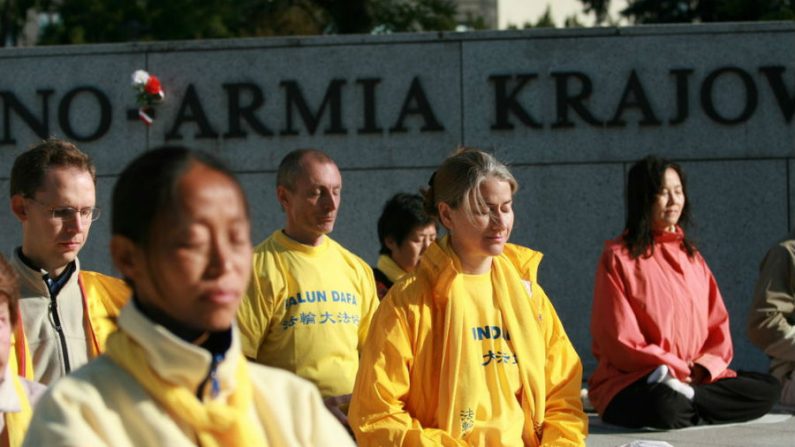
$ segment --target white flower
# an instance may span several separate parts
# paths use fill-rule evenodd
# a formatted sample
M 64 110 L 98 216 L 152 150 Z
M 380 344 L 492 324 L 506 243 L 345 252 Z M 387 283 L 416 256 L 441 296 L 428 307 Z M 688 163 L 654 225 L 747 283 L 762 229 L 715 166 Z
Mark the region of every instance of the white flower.
M 149 78 L 149 73 L 143 70 L 136 70 L 132 75 L 132 85 L 137 87 L 140 86 L 144 86 L 147 82 Z

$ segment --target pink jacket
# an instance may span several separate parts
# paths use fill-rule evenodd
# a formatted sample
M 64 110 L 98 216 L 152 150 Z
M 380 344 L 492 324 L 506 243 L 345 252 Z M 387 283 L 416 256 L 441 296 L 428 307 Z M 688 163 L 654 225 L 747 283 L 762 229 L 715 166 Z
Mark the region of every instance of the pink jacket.
M 654 251 L 650 257 L 631 258 L 620 237 L 606 243 L 596 273 L 591 325 L 592 351 L 599 364 L 589 380 L 589 398 L 600 414 L 604 412 L 612 398 L 624 388 L 648 374 L 660 365 L 665 364 L 676 378 L 684 380 L 691 376 L 691 367 L 695 362 L 709 370 L 711 381 L 736 375 L 728 366 L 733 356 L 728 314 L 716 282 L 703 257 L 697 251 L 691 259 L 682 246 L 683 232 L 678 226 L 676 233 L 660 233 L 655 235 Z

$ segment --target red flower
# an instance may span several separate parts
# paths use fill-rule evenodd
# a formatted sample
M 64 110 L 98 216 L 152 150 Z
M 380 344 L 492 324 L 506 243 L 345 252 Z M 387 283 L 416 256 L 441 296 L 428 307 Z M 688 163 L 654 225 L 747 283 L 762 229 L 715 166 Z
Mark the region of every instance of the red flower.
M 145 92 L 151 95 L 158 95 L 161 90 L 161 85 L 159 80 L 155 75 L 150 75 L 148 80 L 144 88 Z

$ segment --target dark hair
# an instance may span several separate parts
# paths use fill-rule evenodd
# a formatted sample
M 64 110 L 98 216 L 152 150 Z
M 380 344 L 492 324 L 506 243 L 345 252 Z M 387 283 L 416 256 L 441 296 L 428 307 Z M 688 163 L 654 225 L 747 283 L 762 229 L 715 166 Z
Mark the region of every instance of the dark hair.
M 303 171 L 303 162 L 305 158 L 312 158 L 323 163 L 330 163 L 335 164 L 334 160 L 326 153 L 317 149 L 298 149 L 290 152 L 282 159 L 278 168 L 276 179 L 276 185 L 284 187 L 293 192 L 297 177 L 301 175 Z
M 8 304 L 9 314 L 9 322 L 12 328 L 15 328 L 18 320 L 18 302 L 20 294 L 20 287 L 17 273 L 0 253 L 0 296 L 4 297 Z
M 73 144 L 67 141 L 54 138 L 49 138 L 30 148 L 17 157 L 12 168 L 10 180 L 10 197 L 19 194 L 25 197 L 33 197 L 41 187 L 47 170 L 53 167 L 73 167 L 88 172 L 96 184 L 96 169 L 89 156 L 81 151 Z
M 640 256 L 651 256 L 654 249 L 654 242 L 652 208 L 655 203 L 662 186 L 664 176 L 667 169 L 672 169 L 679 175 L 685 200 L 678 223 L 683 228 L 687 227 L 690 222 L 690 202 L 687 192 L 687 182 L 683 171 L 677 163 L 650 155 L 632 165 L 628 175 L 626 194 L 626 217 L 625 230 L 622 239 L 632 258 L 636 258 Z M 681 244 L 691 258 L 696 250 L 695 244 L 685 236 Z
M 177 184 L 188 168 L 196 164 L 201 164 L 223 174 L 231 180 L 240 191 L 248 215 L 248 206 L 243 189 L 236 177 L 226 165 L 211 154 L 199 151 L 194 151 L 178 146 L 164 146 L 144 153 L 132 161 L 121 173 L 113 189 L 111 216 L 111 234 L 124 236 L 139 245 L 144 246 L 149 243 L 154 222 L 161 212 L 174 208 L 177 198 Z
M 426 213 L 424 208 L 423 199 L 419 194 L 397 193 L 388 200 L 385 204 L 378 220 L 378 235 L 381 247 L 379 253 L 387 255 L 391 253 L 390 249 L 386 246 L 385 241 L 387 237 L 393 238 L 398 245 L 401 245 L 412 230 L 418 227 L 424 227 L 434 223 L 433 218 Z
M 455 209 L 461 208 L 470 219 L 474 219 L 473 203 L 485 208 L 480 191 L 480 186 L 483 181 L 491 177 L 508 182 L 511 188 L 511 194 L 515 193 L 518 188 L 518 183 L 505 165 L 499 161 L 492 155 L 475 148 L 459 147 L 453 154 L 443 161 L 442 165 L 435 171 L 429 182 L 429 187 L 421 191 L 424 198 L 425 212 L 438 219 L 438 203 L 443 202 Z

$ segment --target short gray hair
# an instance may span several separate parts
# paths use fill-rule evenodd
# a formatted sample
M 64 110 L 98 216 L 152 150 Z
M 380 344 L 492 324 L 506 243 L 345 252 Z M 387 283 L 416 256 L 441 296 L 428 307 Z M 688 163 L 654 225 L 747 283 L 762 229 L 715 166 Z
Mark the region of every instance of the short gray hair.
M 315 149 L 298 149 L 290 152 L 282 159 L 278 168 L 276 180 L 276 186 L 282 186 L 293 192 L 295 186 L 296 180 L 303 172 L 303 161 L 307 158 L 312 158 L 318 162 L 336 164 L 330 156 L 321 150 Z

